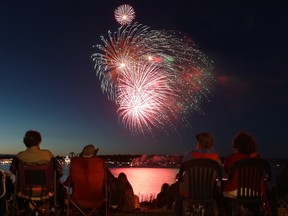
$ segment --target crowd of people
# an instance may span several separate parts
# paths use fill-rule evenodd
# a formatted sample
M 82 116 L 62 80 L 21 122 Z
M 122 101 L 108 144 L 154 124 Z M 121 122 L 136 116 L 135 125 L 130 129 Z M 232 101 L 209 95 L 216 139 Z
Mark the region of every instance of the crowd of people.
M 228 176 L 232 166 L 239 160 L 247 158 L 262 158 L 257 151 L 257 144 L 254 138 L 248 132 L 239 132 L 234 138 L 232 142 L 233 152 L 225 158 L 224 162 L 222 162 L 219 155 L 214 147 L 213 139 L 210 133 L 204 132 L 196 135 L 196 143 L 195 148 L 186 153 L 183 159 L 183 163 L 192 159 L 199 158 L 206 158 L 214 160 L 221 165 L 223 163 L 225 175 Z M 135 195 L 132 187 L 125 173 L 120 173 L 116 178 L 106 166 L 108 187 L 110 200 L 110 208 L 114 211 L 130 212 L 139 207 L 139 198 Z M 30 130 L 25 133 L 23 141 L 27 149 L 19 152 L 12 162 L 10 167 L 10 171 L 15 174 L 19 161 L 31 164 L 38 164 L 49 163 L 54 157 L 50 150 L 40 148 L 42 138 L 40 133 L 34 130 Z M 151 208 L 162 208 L 173 209 L 176 216 L 182 215 L 182 211 L 183 201 L 188 197 L 187 182 L 184 181 L 178 182 L 179 174 L 175 179 L 175 183 L 171 184 L 163 183 L 160 191 L 155 200 L 152 201 Z M 286 202 L 288 201 L 288 165 L 282 171 L 277 178 L 276 185 L 267 189 L 264 182 L 260 185 L 265 204 L 267 215 L 277 215 L 277 196 Z M 4 201 L 12 196 L 14 186 L 12 180 L 7 173 L 1 171 L 0 176 L 3 180 L 0 188 L 1 210 L 1 215 L 5 215 Z M 223 193 L 224 201 L 224 211 L 226 215 L 231 215 L 231 199 L 235 198 L 237 194 L 237 179 L 225 182 Z M 57 193 L 57 202 L 62 211 L 65 211 L 65 195 L 67 191 L 65 186 L 72 184 L 69 175 L 66 180 L 62 183 L 60 179 L 62 175 L 62 167 L 58 162 L 57 167 L 57 182 L 58 186 Z M 82 157 L 97 157 L 98 150 L 94 145 L 90 144 L 85 146 L 79 156 Z M 210 193 L 219 193 L 218 187 L 214 187 L 216 191 Z M 22 208 L 25 209 L 25 203 L 22 203 Z M 6 191 L 3 190 L 5 185 Z
M 232 167 L 238 160 L 249 158 L 262 158 L 257 151 L 257 145 L 256 141 L 251 134 L 241 131 L 233 138 L 232 144 L 233 152 L 225 158 L 223 164 L 224 168 L 225 178 L 227 178 Z M 276 200 L 280 198 L 284 203 L 288 203 L 288 163 L 276 178 L 276 184 L 271 187 L 266 187 L 264 180 L 263 178 L 260 186 L 265 208 L 266 215 L 271 215 L 275 216 L 278 215 L 277 208 L 278 204 Z M 184 163 L 192 159 L 201 158 L 206 158 L 214 160 L 222 166 L 222 162 L 217 152 L 213 146 L 213 139 L 210 133 L 204 132 L 196 135 L 196 139 L 197 141 L 195 149 L 190 150 L 183 158 L 183 163 Z M 187 182 L 184 175 L 183 177 L 183 181 L 174 183 L 178 186 L 170 185 L 176 188 L 176 193 L 171 193 L 168 189 L 164 191 L 162 190 L 157 196 L 154 207 L 158 203 L 158 207 L 162 207 L 163 200 L 166 200 L 166 207 L 171 209 L 171 201 L 168 203 L 169 197 L 173 194 L 172 202 L 174 213 L 177 216 L 183 215 L 183 202 L 188 196 L 188 180 Z M 223 192 L 224 203 L 223 205 L 224 215 L 233 215 L 232 210 L 232 200 L 236 198 L 238 186 L 238 179 L 234 177 L 232 181 L 225 181 Z M 211 191 L 215 198 L 215 205 L 220 205 L 217 199 L 220 195 L 220 190 L 215 180 L 215 191 Z M 244 209 L 246 206 L 252 215 L 257 215 L 257 212 L 253 206 L 248 205 L 243 207 Z M 166 187 L 169 188 L 169 184 L 162 184 Z M 166 198 L 161 197 L 166 193 Z M 248 214 L 247 212 L 243 214 Z

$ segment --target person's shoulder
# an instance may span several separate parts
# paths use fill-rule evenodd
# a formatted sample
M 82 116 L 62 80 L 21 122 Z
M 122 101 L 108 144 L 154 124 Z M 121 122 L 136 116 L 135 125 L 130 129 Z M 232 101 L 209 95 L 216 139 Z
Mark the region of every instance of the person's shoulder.
M 48 149 L 40 149 L 41 151 L 46 152 L 53 153 Z
M 260 154 L 256 152 L 254 154 L 253 152 L 250 156 L 250 158 L 262 158 Z
M 230 154 L 225 157 L 226 159 L 234 156 L 236 153 L 232 153 Z
M 209 148 L 211 149 L 205 149 L 205 153 L 211 154 L 215 154 L 219 155 L 217 151 L 213 148 Z
M 51 157 L 54 157 L 52 153 L 49 149 L 40 149 L 41 152 L 51 155 Z
M 242 154 L 237 152 L 233 152 L 235 153 L 232 153 L 227 156 L 226 157 L 226 158 L 230 158 L 241 157 Z
M 192 152 L 195 150 L 188 150 L 190 151 L 186 152 L 183 158 L 182 163 L 183 163 L 191 159 L 192 159 Z
M 19 158 L 17 159 L 21 158 L 21 155 L 26 154 L 26 151 L 21 151 L 17 153 L 16 158 Z
M 186 152 L 184 156 L 191 155 L 192 152 L 196 150 L 192 149 L 190 149 L 190 150 Z
M 224 163 L 225 162 L 229 161 L 234 160 L 239 157 L 239 153 L 233 153 L 229 155 L 225 157 Z
M 232 153 L 232 154 L 226 157 L 225 160 L 227 162 L 234 163 L 239 160 L 249 158 L 249 155 L 248 155 L 241 153 Z

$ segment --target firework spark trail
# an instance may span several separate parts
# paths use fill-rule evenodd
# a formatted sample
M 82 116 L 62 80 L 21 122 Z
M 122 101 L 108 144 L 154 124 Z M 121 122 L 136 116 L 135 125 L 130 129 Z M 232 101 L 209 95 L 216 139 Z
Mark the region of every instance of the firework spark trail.
M 203 98 L 207 98 L 210 93 L 211 83 L 213 83 L 214 79 L 211 73 L 213 62 L 203 53 L 198 49 L 196 45 L 190 41 L 188 45 L 187 39 L 180 32 L 160 30 L 162 31 L 151 30 L 145 42 L 151 51 L 150 55 L 155 55 L 164 68 L 175 76 L 174 81 L 175 85 L 178 86 L 179 94 L 183 97 L 177 102 L 182 109 L 182 112 L 191 112 L 200 110 L 200 104 Z

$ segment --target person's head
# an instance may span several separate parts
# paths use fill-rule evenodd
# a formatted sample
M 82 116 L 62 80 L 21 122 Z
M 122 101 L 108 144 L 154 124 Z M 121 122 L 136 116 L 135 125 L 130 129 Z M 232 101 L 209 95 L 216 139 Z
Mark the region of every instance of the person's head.
M 33 130 L 30 130 L 26 132 L 24 138 L 23 137 L 23 142 L 27 148 L 34 146 L 36 146 L 40 145 L 40 144 L 42 140 L 41 134 L 37 131 Z
M 213 144 L 213 139 L 211 135 L 212 134 L 210 134 L 206 132 L 203 132 L 198 134 L 197 133 L 196 138 L 198 142 L 197 147 L 201 149 L 208 149 L 212 148 Z
M 255 140 L 249 133 L 242 131 L 237 134 L 233 140 L 233 148 L 237 149 L 239 153 L 241 153 L 249 155 L 255 153 L 257 149 L 257 145 Z
M 169 189 L 169 184 L 167 183 L 163 183 L 161 187 L 161 192 L 167 192 Z
M 97 150 L 93 144 L 90 144 L 85 146 L 80 154 L 81 157 L 86 157 L 90 158 L 88 157 L 93 157 L 97 156 L 98 150 L 99 150 L 97 147 Z
M 121 172 L 120 174 L 119 172 L 118 178 L 123 181 L 128 181 L 127 177 L 125 173 Z

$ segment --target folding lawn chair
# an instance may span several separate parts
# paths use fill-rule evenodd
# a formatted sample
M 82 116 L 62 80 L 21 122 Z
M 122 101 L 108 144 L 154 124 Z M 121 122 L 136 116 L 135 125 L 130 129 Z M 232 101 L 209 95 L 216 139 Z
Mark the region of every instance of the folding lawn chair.
M 13 215 L 19 215 L 23 211 L 27 212 L 27 214 L 38 213 L 38 215 L 44 215 L 54 213 L 56 213 L 56 164 L 54 158 L 47 164 L 27 164 L 19 160 L 15 177 L 15 187 L 14 192 L 12 209 Z M 18 207 L 22 204 L 22 209 Z
M 7 211 L 7 207 L 6 192 L 6 175 L 4 171 L 0 169 L 0 216 L 5 215 L 6 211 Z
M 108 215 L 108 197 L 107 188 L 106 169 L 106 165 L 104 160 L 100 158 L 95 157 L 91 158 L 75 157 L 71 159 L 70 166 L 69 178 L 68 199 L 69 202 L 67 210 L 67 215 L 73 215 L 76 213 L 73 211 L 79 212 L 86 216 L 95 215 Z M 70 195 L 70 191 L 72 191 L 71 197 Z

